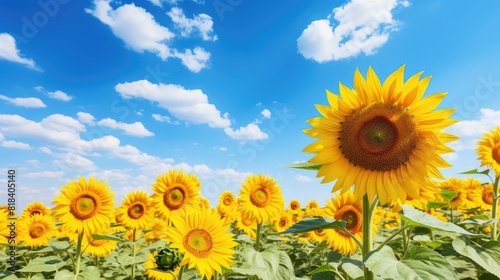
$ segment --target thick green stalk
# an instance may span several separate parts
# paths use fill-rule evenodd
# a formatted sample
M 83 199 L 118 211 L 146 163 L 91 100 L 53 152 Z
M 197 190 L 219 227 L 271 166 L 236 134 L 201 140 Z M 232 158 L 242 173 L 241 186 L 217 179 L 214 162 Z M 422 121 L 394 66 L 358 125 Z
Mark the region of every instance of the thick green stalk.
M 367 194 L 365 194 L 362 200 L 362 225 L 363 241 L 363 245 L 362 252 L 363 260 L 366 261 L 366 257 L 368 253 L 372 250 L 373 245 L 372 230 L 372 224 L 373 210 L 369 200 Z M 372 272 L 365 266 L 364 269 L 364 280 L 373 280 L 374 276 Z
M 495 182 L 493 186 L 493 192 L 492 211 L 492 219 L 496 219 L 497 218 L 498 206 L 498 200 L 499 198 L 498 191 L 500 176 L 496 177 Z M 497 223 L 496 221 L 492 223 L 491 238 L 492 240 L 496 241 L 498 237 L 498 228 Z
M 260 250 L 260 243 L 262 228 L 262 223 L 258 223 L 256 236 L 255 247 L 254 247 L 257 252 Z
M 136 237 L 136 229 L 133 230 L 133 234 L 132 241 L 133 239 L 132 246 L 132 256 L 135 260 L 135 255 L 136 243 L 135 245 Z M 132 264 L 131 273 L 131 278 L 129 279 L 133 280 L 135 277 L 135 264 Z
M 76 259 L 74 271 L 74 275 L 78 275 L 80 270 L 80 264 L 82 252 L 81 251 L 82 242 L 84 233 L 82 232 L 78 234 L 78 237 L 76 251 Z

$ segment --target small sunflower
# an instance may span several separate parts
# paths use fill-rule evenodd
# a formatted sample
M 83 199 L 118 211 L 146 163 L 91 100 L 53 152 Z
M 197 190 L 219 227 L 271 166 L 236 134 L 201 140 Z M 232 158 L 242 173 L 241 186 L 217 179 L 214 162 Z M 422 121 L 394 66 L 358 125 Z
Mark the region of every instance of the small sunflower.
M 276 221 L 274 223 L 276 232 L 281 232 L 286 230 L 294 224 L 293 221 L 293 214 L 287 211 L 285 211 L 281 213 L 280 218 Z
M 164 237 L 165 237 L 166 224 L 163 220 L 158 218 L 154 218 L 152 223 L 150 227 L 151 231 L 149 231 L 144 235 L 144 239 L 149 243 L 153 243 L 158 240 Z
M 340 190 L 342 194 L 354 186 L 354 195 L 357 202 L 366 194 L 371 202 L 377 194 L 382 204 L 390 203 L 405 202 L 408 194 L 414 198 L 419 198 L 419 189 L 427 184 L 429 177 L 444 179 L 438 168 L 452 166 L 442 158 L 441 154 L 452 152 L 445 144 L 459 138 L 440 131 L 455 123 L 450 117 L 455 109 L 434 110 L 440 103 L 447 93 L 439 93 L 422 99 L 431 77 L 420 79 L 421 71 L 404 82 L 404 66 L 402 66 L 381 83 L 373 69 L 369 68 L 366 80 L 357 69 L 354 76 L 354 90 L 339 83 L 340 97 L 328 91 L 327 96 L 330 106 L 315 105 L 322 117 L 313 118 L 307 122 L 314 127 L 303 131 L 308 135 L 319 139 L 306 147 L 303 151 L 317 154 L 308 162 L 322 165 L 316 177 L 324 177 L 322 183 L 336 182 L 331 192 Z
M 50 239 L 56 235 L 57 231 L 55 226 L 55 222 L 51 216 L 45 215 L 36 214 L 28 218 L 26 218 L 19 222 L 18 236 L 18 240 L 33 249 L 42 246 L 47 246 Z
M 156 208 L 157 214 L 167 220 L 170 216 L 183 215 L 190 209 L 195 208 L 199 208 L 199 196 L 201 184 L 196 175 L 183 173 L 183 171 L 170 170 L 170 171 L 157 177 L 156 182 L 152 186 L 155 193 L 152 195 L 153 203 Z
M 426 211 L 426 213 L 432 216 L 434 216 L 440 220 L 444 222 L 448 222 L 448 220 L 443 212 L 439 211 L 437 211 L 434 209 L 430 209 Z
M 324 241 L 327 241 L 328 239 L 327 233 L 330 231 L 334 231 L 331 229 L 324 230 L 321 229 L 317 230 L 311 231 L 307 233 L 307 238 L 310 240 L 308 241 L 320 243 Z
M 23 218 L 26 217 L 30 217 L 34 215 L 35 214 L 46 215 L 50 215 L 50 209 L 43 204 L 42 202 L 34 202 L 29 204 L 28 204 L 25 209 L 24 209 L 22 214 Z
M 289 204 L 288 209 L 291 213 L 298 214 L 300 211 L 301 213 L 301 206 L 299 201 L 294 199 L 292 200 L 291 200 Z
M 493 186 L 490 182 L 489 184 L 485 184 L 480 186 L 476 188 L 474 192 L 471 193 L 471 199 L 480 207 L 482 211 L 490 211 L 492 210 L 493 198 Z
M 150 254 L 148 259 L 144 264 L 144 268 L 146 268 L 146 272 L 145 273 L 148 277 L 148 279 L 161 280 L 176 280 L 181 268 L 182 267 L 178 266 L 172 271 L 165 271 L 161 269 L 158 267 L 156 257 L 152 254 Z
M 356 202 L 352 191 L 348 191 L 335 197 L 328 201 L 325 207 L 325 214 L 337 220 L 341 220 L 346 221 L 346 229 L 359 240 L 362 240 L 362 209 L 361 202 Z M 358 246 L 354 239 L 344 231 L 332 229 L 334 230 L 326 230 L 329 246 L 335 250 L 339 251 L 342 255 L 354 254 L 358 247 Z
M 224 191 L 220 194 L 219 199 L 219 203 L 217 207 L 219 213 L 224 217 L 236 211 L 238 205 L 237 200 L 234 195 L 231 191 Z
M 429 201 L 434 201 L 436 196 L 436 188 L 433 184 L 428 186 L 423 186 L 420 188 L 419 193 L 420 193 L 419 198 L 414 198 L 408 195 L 405 204 L 421 210 L 425 210 L 427 209 L 427 205 Z
M 242 231 L 252 239 L 256 238 L 257 223 L 255 218 L 251 218 L 250 216 L 246 214 L 240 213 L 240 215 L 238 215 L 236 219 L 235 228 Z
M 134 229 L 148 229 L 152 222 L 155 209 L 154 209 L 152 205 L 152 201 L 147 192 L 143 191 L 134 191 L 126 196 L 118 210 L 121 215 L 120 218 L 122 219 L 121 224 L 126 227 Z
M 107 240 L 102 239 L 98 240 L 94 240 L 92 236 L 92 234 L 85 233 L 82 242 L 83 253 L 88 254 L 95 257 L 101 257 L 105 256 L 109 254 L 114 250 L 117 243 L 117 241 Z
M 321 216 L 321 209 L 317 201 L 315 200 L 310 200 L 306 206 L 305 209 L 305 215 L 310 217 L 315 216 Z
M 178 249 L 180 253 L 184 255 L 181 265 L 189 264 L 189 268 L 196 267 L 201 278 L 205 277 L 210 280 L 215 271 L 222 273 L 222 267 L 229 268 L 234 261 L 233 257 L 235 252 L 234 248 L 237 244 L 233 239 L 233 234 L 229 233 L 229 225 L 225 226 L 218 213 L 212 210 L 194 210 L 186 213 L 185 217 L 174 216 L 170 218 L 174 227 L 167 227 L 167 240 L 171 242 L 170 247 Z
M 210 206 L 210 202 L 207 198 L 203 197 L 200 197 L 200 199 L 199 204 L 200 208 L 204 209 L 208 209 L 212 208 Z
M 476 150 L 479 157 L 478 158 L 481 162 L 481 166 L 487 166 L 492 168 L 496 174 L 497 177 L 500 176 L 500 126 L 497 126 L 496 129 L 490 131 L 489 133 L 485 133 L 482 139 L 478 142 L 478 146 Z
M 108 228 L 113 218 L 114 210 L 113 206 L 115 202 L 113 201 L 114 195 L 110 190 L 106 183 L 90 177 L 87 182 L 83 177 L 78 177 L 78 181 L 70 181 L 68 186 L 63 186 L 61 192 L 55 199 L 53 204 L 57 205 L 53 208 L 55 218 L 60 222 L 68 226 L 69 231 L 85 232 L 90 233 L 101 232 Z
M 241 189 L 239 196 L 239 204 L 243 212 L 251 218 L 256 218 L 257 223 L 266 223 L 271 221 L 278 217 L 284 206 L 284 200 L 280 186 L 276 186 L 276 181 L 270 177 L 262 175 L 252 175 L 247 177 Z
M 449 208 L 454 209 L 466 209 L 471 208 L 470 205 L 471 204 L 467 197 L 467 193 L 465 183 L 465 181 L 463 180 L 451 177 L 445 181 L 440 183 L 439 186 L 441 190 L 448 190 L 456 192 L 457 194 L 449 203 Z

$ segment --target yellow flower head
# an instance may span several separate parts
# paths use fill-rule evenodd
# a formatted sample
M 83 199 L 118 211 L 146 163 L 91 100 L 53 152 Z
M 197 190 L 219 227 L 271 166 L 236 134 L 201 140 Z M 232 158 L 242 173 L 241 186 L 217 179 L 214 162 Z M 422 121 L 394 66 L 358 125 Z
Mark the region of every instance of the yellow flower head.
M 32 216 L 35 214 L 46 215 L 50 215 L 50 209 L 47 207 L 41 202 L 39 202 L 35 201 L 35 202 L 28 204 L 25 209 L 24 209 L 22 214 L 23 218 Z
M 127 195 L 122 204 L 118 209 L 119 215 L 119 219 L 121 219 L 121 224 L 126 227 L 134 229 L 148 229 L 152 222 L 155 209 L 154 209 L 152 205 L 152 201 L 148 193 L 144 191 L 134 191 Z
M 82 177 L 78 177 L 78 181 L 70 181 L 68 186 L 63 186 L 61 192 L 55 199 L 53 204 L 57 205 L 53 208 L 54 217 L 60 222 L 67 226 L 69 231 L 86 232 L 88 233 L 101 232 L 108 228 L 114 216 L 113 200 L 114 196 L 107 184 L 91 177 L 87 181 Z
M 42 246 L 47 246 L 50 239 L 56 235 L 57 231 L 55 226 L 55 222 L 51 216 L 45 215 L 36 214 L 32 216 L 19 221 L 18 240 L 33 249 Z
M 94 240 L 92 234 L 89 234 L 85 233 L 82 240 L 82 248 L 84 249 L 83 253 L 86 254 L 97 257 L 101 257 L 105 256 L 109 254 L 114 250 L 117 243 L 117 241 L 106 240 L 102 239 L 98 240 Z
M 242 231 L 251 238 L 256 238 L 256 235 L 257 223 L 255 218 L 252 218 L 245 214 L 241 213 L 239 213 L 239 214 L 236 218 L 235 228 Z
M 354 90 L 339 83 L 340 96 L 327 91 L 329 106 L 315 105 L 322 116 L 311 119 L 307 122 L 314 127 L 304 130 L 306 134 L 319 140 L 306 147 L 303 151 L 317 154 L 308 162 L 322 165 L 316 176 L 323 177 L 322 183 L 336 182 L 331 192 L 340 190 L 343 194 L 354 186 L 355 201 L 359 201 L 366 193 L 371 202 L 377 194 L 382 204 L 393 204 L 400 200 L 403 204 L 408 196 L 419 199 L 419 189 L 427 184 L 429 177 L 444 179 L 438 168 L 451 166 L 440 155 L 454 151 L 444 144 L 457 139 L 457 137 L 440 131 L 457 121 L 450 119 L 455 109 L 434 110 L 440 103 L 447 93 L 439 93 L 422 98 L 431 77 L 420 79 L 422 73 L 418 73 L 404 82 L 404 66 L 402 66 L 381 83 L 373 69 L 369 67 L 366 80 L 357 69 L 354 76 Z
M 478 142 L 478 146 L 476 149 L 479 157 L 478 158 L 481 162 L 481 166 L 487 166 L 493 169 L 497 177 L 500 176 L 500 128 L 498 125 L 495 129 L 490 131 L 490 133 L 485 133 L 482 139 Z
M 197 267 L 196 268 L 201 278 L 205 277 L 210 280 L 215 271 L 222 273 L 222 267 L 229 268 L 234 261 L 234 248 L 237 244 L 233 239 L 233 234 L 229 233 L 229 225 L 224 225 L 217 212 L 210 210 L 200 210 L 188 211 L 184 217 L 176 216 L 171 217 L 172 227 L 167 227 L 167 241 L 171 242 L 170 247 L 178 249 L 180 254 L 185 254 L 180 265 L 189 264 L 189 268 Z
M 157 214 L 165 219 L 167 219 L 172 216 L 179 215 L 184 215 L 189 210 L 193 208 L 199 208 L 199 196 L 201 184 L 196 175 L 183 173 L 183 171 L 170 170 L 170 171 L 159 176 L 156 181 L 152 186 L 155 193 L 152 195 L 153 203 L 156 208 Z
M 238 206 L 237 200 L 233 193 L 230 191 L 224 191 L 220 194 L 219 199 L 219 203 L 217 207 L 219 213 L 224 217 L 228 216 L 232 213 L 234 213 L 237 209 L 237 204 Z
M 299 201 L 294 199 L 292 200 L 291 200 L 289 204 L 288 209 L 291 213 L 297 214 L 301 212 L 301 206 Z
M 262 175 L 252 175 L 246 178 L 245 182 L 242 186 L 239 196 L 239 203 L 242 212 L 251 218 L 255 218 L 258 223 L 267 223 L 277 218 L 284 207 L 284 200 L 280 186 L 276 186 L 276 181 L 270 177 Z

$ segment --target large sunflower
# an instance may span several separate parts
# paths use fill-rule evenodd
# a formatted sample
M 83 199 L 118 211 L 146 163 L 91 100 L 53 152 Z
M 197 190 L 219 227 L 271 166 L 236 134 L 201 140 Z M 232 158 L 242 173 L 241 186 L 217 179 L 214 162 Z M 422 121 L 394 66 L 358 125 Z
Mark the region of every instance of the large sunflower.
M 152 222 L 155 209 L 153 208 L 151 199 L 148 193 L 144 191 L 134 191 L 127 195 L 122 204 L 118 209 L 118 211 L 121 215 L 120 218 L 122 219 L 121 224 L 126 227 L 134 229 L 148 229 Z
M 361 202 L 356 202 L 352 191 L 348 191 L 335 197 L 328 201 L 325 207 L 325 215 L 333 218 L 337 220 L 342 220 L 346 222 L 346 229 L 359 240 L 362 240 L 362 209 Z M 358 247 L 357 243 L 355 241 L 350 235 L 343 231 L 334 229 L 332 230 L 326 230 L 327 239 L 330 247 L 344 255 L 350 254 L 354 254 Z
M 152 196 L 153 200 L 153 204 L 156 208 L 156 213 L 165 219 L 175 215 L 184 215 L 188 209 L 199 208 L 199 202 L 200 186 L 201 184 L 196 175 L 183 173 L 183 171 L 170 170 L 170 171 L 157 177 L 155 184 L 152 185 L 154 193 Z
M 315 105 L 322 116 L 311 119 L 307 122 L 314 127 L 304 130 L 306 134 L 319 140 L 306 147 L 303 151 L 317 154 L 308 162 L 322 165 L 316 176 L 323 177 L 322 184 L 337 180 L 331 192 L 339 191 L 343 193 L 354 185 L 354 194 L 357 202 L 367 193 L 371 202 L 377 194 L 382 204 L 389 202 L 396 203 L 398 198 L 404 203 L 408 194 L 414 198 L 419 198 L 419 188 L 426 185 L 429 177 L 444 179 L 438 168 L 451 166 L 439 155 L 454 151 L 444 144 L 457 139 L 457 137 L 440 131 L 457 121 L 449 119 L 455 109 L 434 110 L 447 93 L 438 93 L 422 99 L 431 77 L 420 79 L 422 73 L 418 73 L 403 83 L 404 65 L 388 77 L 382 84 L 373 70 L 369 68 L 366 80 L 357 69 L 354 76 L 354 90 L 339 83 L 340 97 L 328 91 L 327 96 L 330 106 Z
M 280 186 L 276 186 L 276 182 L 273 178 L 261 174 L 257 175 L 252 175 L 246 178 L 239 195 L 239 203 L 242 212 L 251 218 L 255 218 L 258 223 L 266 223 L 271 221 L 278 217 L 284 207 L 284 200 Z
M 492 168 L 495 172 L 497 177 L 500 176 L 500 126 L 497 126 L 496 129 L 490 131 L 490 133 L 485 133 L 482 139 L 478 142 L 478 146 L 476 149 L 479 157 L 478 158 L 481 162 L 481 166 L 488 166 Z
M 48 245 L 48 241 L 57 234 L 57 230 L 55 226 L 55 222 L 51 216 L 45 215 L 36 214 L 30 217 L 22 219 L 19 223 L 18 233 L 18 240 L 33 249 L 42 246 Z
M 217 212 L 210 210 L 193 210 L 186 213 L 185 217 L 176 216 L 170 217 L 174 227 L 167 227 L 167 240 L 171 242 L 170 247 L 178 249 L 180 253 L 184 255 L 181 265 L 189 264 L 189 268 L 197 267 L 196 268 L 201 278 L 205 277 L 210 280 L 215 271 L 222 273 L 222 267 L 229 268 L 234 261 L 233 257 L 235 252 L 234 248 L 237 244 L 233 239 L 233 234 L 229 233 L 229 225 L 224 225 Z
M 82 177 L 78 177 L 78 181 L 70 181 L 68 186 L 63 186 L 61 192 L 55 199 L 53 204 L 57 205 L 53 208 L 54 217 L 60 222 L 67 226 L 69 231 L 86 232 L 88 233 L 101 232 L 108 228 L 111 222 L 114 218 L 114 195 L 110 190 L 106 183 L 91 177 L 87 181 Z

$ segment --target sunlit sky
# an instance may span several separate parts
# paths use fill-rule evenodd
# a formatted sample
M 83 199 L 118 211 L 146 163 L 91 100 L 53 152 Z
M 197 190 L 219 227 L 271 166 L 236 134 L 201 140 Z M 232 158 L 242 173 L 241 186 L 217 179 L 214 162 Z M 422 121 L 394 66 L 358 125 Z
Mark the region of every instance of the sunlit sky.
M 399 0 L 367 1 L 358 0 L 344 1 L 185 0 L 113 1 L 105 0 L 83 1 L 55 0 L 27 1 L 8 0 L 0 2 L 0 170 L 0 184 L 7 185 L 7 168 L 17 169 L 18 208 L 36 200 L 49 205 L 61 187 L 78 176 L 94 176 L 107 181 L 116 195 L 117 206 L 129 190 L 140 189 L 151 192 L 151 185 L 159 174 L 174 168 L 197 174 L 202 182 L 201 194 L 215 205 L 221 191 L 229 190 L 237 194 L 245 178 L 254 172 L 273 176 L 282 188 L 286 204 L 293 198 L 305 204 L 312 198 L 323 204 L 330 195 L 332 184 L 321 184 L 314 172 L 286 168 L 283 164 L 305 161 L 312 157 L 301 150 L 313 141 L 301 131 L 309 127 L 305 120 L 319 115 L 313 104 L 327 104 L 325 89 L 337 92 L 339 81 L 352 88 L 355 68 L 365 73 L 370 65 L 382 79 L 405 63 L 405 78 L 420 71 L 433 77 L 426 93 L 449 92 L 439 108 L 457 107 L 454 117 L 461 121 L 447 130 L 463 138 L 451 145 L 457 152 L 445 156 L 454 166 L 442 171 L 448 177 L 479 166 L 474 149 L 482 134 L 500 124 L 500 1 L 403 1 Z M 0 194 L 6 198 L 6 187 L 0 187 Z

